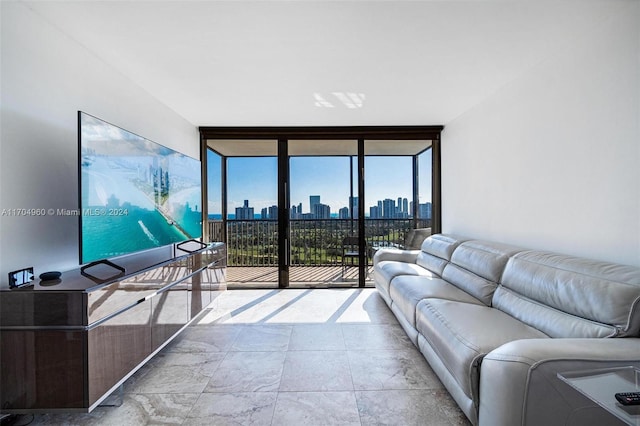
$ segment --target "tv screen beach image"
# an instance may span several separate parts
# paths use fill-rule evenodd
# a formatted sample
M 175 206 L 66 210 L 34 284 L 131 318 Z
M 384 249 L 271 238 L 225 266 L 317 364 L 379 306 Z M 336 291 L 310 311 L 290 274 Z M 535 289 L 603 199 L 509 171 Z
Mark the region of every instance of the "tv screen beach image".
M 84 113 L 80 113 L 81 142 L 80 146 L 81 212 L 81 263 L 109 258 L 200 237 L 202 233 L 201 178 L 200 162 L 194 159 Z

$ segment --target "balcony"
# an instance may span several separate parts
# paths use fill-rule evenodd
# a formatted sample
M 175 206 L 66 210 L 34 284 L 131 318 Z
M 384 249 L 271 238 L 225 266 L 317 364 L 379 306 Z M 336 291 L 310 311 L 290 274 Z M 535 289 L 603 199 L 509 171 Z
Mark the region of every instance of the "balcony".
M 344 237 L 357 234 L 358 221 L 347 219 L 290 219 L 290 254 L 289 283 L 291 287 L 305 286 L 350 286 L 357 285 L 358 277 L 357 263 L 344 269 L 342 262 L 342 241 Z M 226 220 L 226 237 L 228 255 L 227 286 L 274 287 L 278 282 L 278 221 L 264 220 Z M 418 219 L 414 227 L 414 218 L 403 219 L 365 219 L 365 237 L 368 248 L 367 254 L 369 275 L 371 275 L 371 259 L 375 251 L 381 247 L 392 247 L 403 248 L 405 239 L 410 229 L 430 226 L 430 219 Z M 208 236 L 210 241 L 223 241 L 223 221 L 209 220 L 208 225 Z M 372 284 L 367 276 L 368 284 Z
M 443 126 L 339 126 L 335 127 L 200 127 L 200 134 L 206 144 L 207 198 L 206 213 L 217 219 L 207 224 L 205 239 L 226 241 L 229 252 L 228 282 L 256 283 L 263 279 L 272 287 L 279 285 L 347 284 L 364 285 L 363 265 L 342 271 L 342 237 L 360 234 L 369 247 L 369 262 L 376 247 L 402 247 L 408 231 L 414 228 L 433 228 L 435 232 L 441 229 L 440 198 L 440 134 Z M 278 217 L 287 218 L 286 238 L 282 235 L 285 226 L 271 220 Z M 329 219 L 334 217 L 351 217 L 356 219 Z M 429 218 L 418 220 L 406 216 Z M 234 219 L 221 221 L 220 217 Z

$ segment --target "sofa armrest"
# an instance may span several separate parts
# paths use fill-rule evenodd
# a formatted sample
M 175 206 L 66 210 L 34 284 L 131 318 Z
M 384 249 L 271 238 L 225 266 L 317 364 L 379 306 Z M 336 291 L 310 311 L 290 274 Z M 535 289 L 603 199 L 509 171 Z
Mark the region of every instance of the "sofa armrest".
M 529 339 L 510 342 L 498 348 L 486 355 L 481 364 L 480 387 L 479 426 L 507 426 L 520 425 L 578 425 L 615 424 L 616 419 L 558 378 L 557 373 L 583 370 L 629 366 L 640 367 L 640 338 L 586 339 L 557 339 Z
M 376 252 L 373 258 L 373 264 L 375 265 L 380 262 L 385 261 L 396 261 L 408 263 L 416 263 L 417 257 L 421 250 L 405 250 L 384 248 L 376 251 Z

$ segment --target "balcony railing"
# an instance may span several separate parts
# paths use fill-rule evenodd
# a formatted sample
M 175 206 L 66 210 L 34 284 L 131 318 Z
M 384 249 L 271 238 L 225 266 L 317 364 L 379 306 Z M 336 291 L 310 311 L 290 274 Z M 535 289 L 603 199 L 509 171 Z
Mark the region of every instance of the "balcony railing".
M 336 266 L 342 264 L 342 241 L 344 237 L 357 234 L 358 221 L 346 219 L 291 219 L 290 224 L 290 265 L 295 266 Z M 278 222 L 269 220 L 227 220 L 226 235 L 228 258 L 228 266 L 278 266 Z M 375 247 L 403 247 L 407 232 L 414 227 L 413 219 L 365 219 L 365 238 L 370 249 L 369 259 Z M 223 222 L 209 220 L 208 225 L 208 236 L 210 241 L 223 241 Z M 430 227 L 430 219 L 418 219 L 417 228 Z

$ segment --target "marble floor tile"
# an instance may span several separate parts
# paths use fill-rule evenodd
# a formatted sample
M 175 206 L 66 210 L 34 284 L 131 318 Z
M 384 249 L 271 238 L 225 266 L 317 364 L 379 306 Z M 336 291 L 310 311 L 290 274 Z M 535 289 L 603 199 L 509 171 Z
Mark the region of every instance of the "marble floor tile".
M 252 325 L 244 327 L 231 347 L 230 351 L 287 351 L 292 330 L 292 325 Z
M 400 325 L 392 324 L 343 324 L 343 333 L 347 350 L 369 350 L 398 349 L 402 348 L 415 347 L 411 342 Z
M 466 416 L 457 405 L 455 401 L 444 387 L 441 389 L 433 390 L 432 396 L 437 406 L 449 420 L 452 426 L 471 426 L 470 422 Z
M 146 393 L 150 386 L 161 385 L 163 380 L 169 380 L 171 383 L 171 378 L 163 377 L 165 375 L 161 371 L 169 367 L 181 367 L 188 372 L 188 377 L 197 377 L 197 383 L 201 384 L 209 378 L 213 376 L 215 370 L 226 355 L 226 353 L 220 352 L 170 352 L 163 350 L 155 356 L 135 373 L 123 384 L 124 393 L 138 393 L 142 391 Z M 172 388 L 178 388 L 182 386 L 188 387 L 195 391 L 196 387 L 191 388 L 191 384 L 181 383 L 182 378 L 178 378 L 178 383 L 172 384 Z M 162 392 L 161 388 L 158 392 Z
M 276 404 L 272 425 L 312 425 L 316 426 L 329 425 L 339 426 L 360 425 L 360 419 L 354 393 L 350 392 L 279 392 Z
M 263 320 L 268 323 L 285 323 L 290 324 L 311 323 L 316 324 L 333 322 L 332 317 L 336 311 L 336 301 L 333 295 L 333 291 L 326 289 L 320 289 L 316 290 L 305 290 L 301 291 L 295 290 L 291 290 L 297 292 L 295 297 L 287 301 L 270 315 Z
M 116 426 L 137 425 L 158 425 L 162 424 L 173 425 L 182 423 L 200 395 L 199 393 L 183 394 L 130 394 L 124 395 L 122 405 L 118 407 L 98 407 L 89 414 L 44 414 L 34 415 L 34 420 L 29 425 L 55 425 L 59 426 L 66 425 Z
M 342 326 L 338 324 L 303 324 L 305 325 L 295 324 L 293 328 L 288 350 L 292 351 L 303 350 L 345 350 L 345 345 L 342 330 Z
M 417 350 L 410 348 L 397 350 L 349 351 L 348 354 L 353 382 L 355 390 L 418 389 L 441 389 L 443 386 L 426 361 L 422 358 Z
M 225 352 L 229 350 L 244 327 L 240 326 L 233 326 L 221 325 L 223 326 L 199 327 L 201 326 L 188 327 L 168 345 L 164 350 L 171 352 Z
M 278 324 L 323 324 L 332 322 L 331 319 L 335 311 L 335 305 L 319 305 L 312 307 L 307 304 L 301 304 L 301 305 L 290 307 L 273 315 L 266 319 L 266 322 Z
M 397 320 L 377 291 L 374 289 L 352 289 L 341 292 L 336 292 L 335 296 L 339 307 L 337 311 L 336 322 L 342 323 L 385 324 L 398 324 Z
M 347 353 L 343 351 L 289 351 L 287 353 L 279 391 L 332 391 L 353 390 L 353 384 L 351 378 Z
M 254 392 L 277 391 L 280 384 L 286 353 L 282 352 L 229 352 L 205 388 L 204 392 L 221 392 L 225 393 L 240 392 Z
M 271 425 L 277 396 L 276 392 L 245 392 L 243 393 L 203 393 L 196 402 L 182 425 L 188 426 L 195 425 L 219 425 L 232 426 Z
M 232 291 L 235 293 L 241 293 L 244 298 L 232 297 L 229 302 L 220 303 L 217 309 L 216 309 L 203 318 L 200 323 L 211 322 L 229 324 L 262 324 L 278 322 L 273 318 L 289 307 L 293 301 L 302 296 L 304 292 L 310 290 L 289 290 L 285 291 L 271 290 L 262 290 L 245 292 L 245 290 Z
M 218 322 L 226 324 L 250 324 L 254 325 L 261 324 L 267 324 L 279 312 L 279 308 L 276 303 L 268 302 L 270 303 L 263 303 L 244 309 L 231 311 L 230 313 L 222 317 Z
M 356 391 L 355 394 L 362 425 L 385 425 L 422 426 L 426 425 L 433 426 L 451 426 L 450 421 L 439 408 L 433 396 L 433 391 L 427 390 L 387 390 L 383 391 Z
M 145 367 L 156 368 L 163 368 L 173 366 L 181 366 L 198 367 L 199 371 L 205 375 L 210 377 L 225 357 L 226 352 L 179 352 L 161 351 L 148 362 Z
M 226 291 L 219 295 L 214 302 L 210 305 L 206 313 L 200 317 L 194 325 L 203 326 L 201 325 L 224 324 L 236 324 L 235 318 L 245 313 L 253 310 L 255 306 L 259 304 L 262 299 L 269 297 L 270 294 L 275 294 L 275 290 L 268 292 L 263 290 L 253 291 L 246 291 Z
M 141 393 L 145 394 L 164 393 L 202 393 L 211 378 L 210 372 L 201 370 L 201 366 L 197 365 L 193 366 L 181 365 L 177 366 L 168 366 L 160 368 L 150 368 L 140 371 L 129 380 L 127 382 L 124 387 L 126 393 Z

